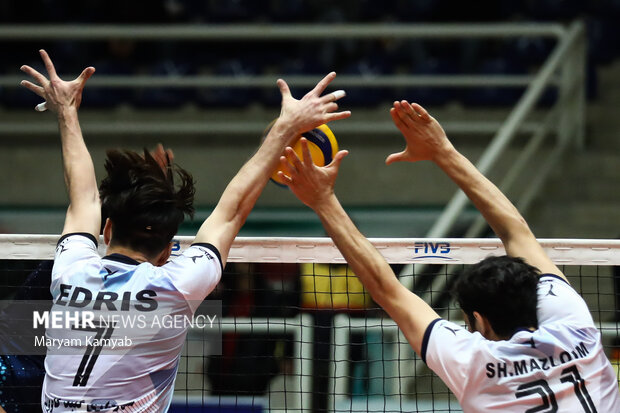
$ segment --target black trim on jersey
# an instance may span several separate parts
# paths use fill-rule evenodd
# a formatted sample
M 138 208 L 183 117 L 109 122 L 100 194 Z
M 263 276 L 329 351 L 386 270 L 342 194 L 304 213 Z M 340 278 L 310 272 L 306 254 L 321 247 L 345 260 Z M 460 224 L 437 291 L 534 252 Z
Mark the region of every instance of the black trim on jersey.
M 421 352 L 420 356 L 421 356 L 423 362 L 426 364 L 426 356 L 428 344 L 430 339 L 430 335 L 432 330 L 434 326 L 438 321 L 442 320 L 442 318 L 438 318 L 434 320 L 428 325 L 428 326 L 424 334 L 421 348 Z
M 539 277 L 539 280 L 544 277 L 550 277 L 555 278 L 569 285 L 568 281 L 561 277 L 555 274 L 547 273 L 543 274 L 542 273 Z
M 84 232 L 76 232 L 74 233 L 69 233 L 62 236 L 60 238 L 57 243 L 57 246 L 65 239 L 71 236 L 78 235 L 86 237 L 94 243 L 97 248 L 98 246 L 98 242 L 97 240 L 92 234 Z
M 132 258 L 122 254 L 117 253 L 113 253 L 102 258 L 104 259 L 118 262 L 131 265 L 140 265 L 140 262 Z
M 221 267 L 223 273 L 224 269 L 220 253 L 218 249 L 213 245 L 209 243 L 194 243 L 189 246 L 199 246 L 207 248 L 211 250 L 217 257 Z

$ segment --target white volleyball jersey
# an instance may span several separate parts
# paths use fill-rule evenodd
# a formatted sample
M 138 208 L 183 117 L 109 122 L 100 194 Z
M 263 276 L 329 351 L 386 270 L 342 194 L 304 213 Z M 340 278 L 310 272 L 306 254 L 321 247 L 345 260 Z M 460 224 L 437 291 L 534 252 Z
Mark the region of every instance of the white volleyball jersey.
M 603 350 L 600 334 L 582 297 L 567 283 L 557 275 L 545 274 L 540 279 L 537 290 L 538 299 L 537 310 L 539 328 L 535 331 L 522 330 L 515 333 L 508 341 L 489 341 L 477 332 L 472 333 L 463 327 L 439 318 L 428 327 L 423 340 L 422 357 L 430 368 L 442 379 L 455 395 L 465 413 L 480 412 L 524 413 L 529 412 L 552 413 L 603 413 L 620 412 L 620 397 L 616 375 Z
M 98 253 L 96 239 L 90 234 L 77 233 L 63 236 L 57 246 L 52 274 L 51 290 L 56 308 L 69 309 L 81 307 L 81 318 L 88 309 L 112 318 L 110 323 L 97 324 L 95 330 L 81 324 L 76 328 L 46 329 L 47 339 L 75 339 L 57 342 L 67 344 L 61 351 L 48 345 L 45 367 L 46 372 L 42 395 L 43 412 L 95 411 L 166 412 L 170 404 L 181 352 L 187 332 L 187 324 L 157 326 L 148 323 L 156 319 L 160 321 L 178 316 L 191 318 L 198 306 L 215 287 L 219 280 L 223 269 L 219 253 L 211 244 L 195 244 L 160 268 L 148 263 L 140 263 L 126 256 L 115 254 L 101 258 Z M 109 340 L 104 344 L 92 343 L 95 338 Z M 82 339 L 84 334 L 90 334 L 91 341 Z M 82 340 L 77 343 L 76 334 L 81 334 Z

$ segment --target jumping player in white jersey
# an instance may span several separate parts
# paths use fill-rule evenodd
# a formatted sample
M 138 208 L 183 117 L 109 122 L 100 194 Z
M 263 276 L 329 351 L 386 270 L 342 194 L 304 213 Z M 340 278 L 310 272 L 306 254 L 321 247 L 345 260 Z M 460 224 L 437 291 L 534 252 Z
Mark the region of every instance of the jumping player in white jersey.
M 376 302 L 384 308 L 398 325 L 415 351 L 454 393 L 466 413 L 479 412 L 527 413 L 540 412 L 601 413 L 620 412 L 620 399 L 616 375 L 603 351 L 600 335 L 584 301 L 569 284 L 567 279 L 546 254 L 517 210 L 505 196 L 453 147 L 439 123 L 419 105 L 402 101 L 394 103 L 391 113 L 394 122 L 405 138 L 407 146 L 403 152 L 390 155 L 385 162 L 430 160 L 439 166 L 468 196 L 504 244 L 507 256 L 488 258 L 475 265 L 460 277 L 455 288 L 456 298 L 463 310 L 468 329 L 443 319 L 424 301 L 400 284 L 386 261 L 355 227 L 334 194 L 334 185 L 340 164 L 347 151 L 340 151 L 329 166 L 320 168 L 312 165 L 306 141 L 302 141 L 303 161 L 288 147 L 281 161 L 285 172 L 281 177 L 300 200 L 315 211 L 354 272 L 361 280 Z
M 67 308 L 84 304 L 106 309 L 108 313 L 132 308 L 146 313 L 156 308 L 160 313 L 191 315 L 198 305 L 213 289 L 219 280 L 232 243 L 277 164 L 281 154 L 301 133 L 327 122 L 351 116 L 349 111 L 336 112 L 338 107 L 335 101 L 341 94 L 320 95 L 336 76 L 331 72 L 300 100 L 293 99 L 286 82 L 277 80 L 283 101 L 280 116 L 259 149 L 230 182 L 213 212 L 200 228 L 191 247 L 170 261 L 172 241 L 185 215 L 193 212 L 194 182 L 190 174 L 172 163 L 171 154 L 160 147 L 152 154 L 146 152 L 142 155 L 133 152 L 109 151 L 105 166 L 107 175 L 98 190 L 93 164 L 83 139 L 77 114 L 84 85 L 96 69 L 88 67 L 74 81 L 64 81 L 59 78 L 47 53 L 40 50 L 50 80 L 29 66 L 21 68 L 37 82 L 22 81 L 22 85 L 45 99 L 47 108 L 56 113 L 60 130 L 65 178 L 70 201 L 61 237 L 56 250 L 51 289 L 55 305 Z M 112 354 L 99 353 L 95 347 L 85 345 L 68 355 L 48 353 L 45 364 L 46 372 L 41 405 L 46 412 L 94 411 L 166 412 L 170 404 L 180 355 L 187 328 L 162 328 L 137 346 Z M 105 218 L 103 233 L 108 254 L 101 259 L 96 251 L 101 226 L 102 210 Z M 140 328 L 125 333 L 132 338 L 140 338 Z M 109 327 L 101 336 L 113 338 L 115 333 Z M 181 180 L 179 186 L 174 183 L 175 175 Z

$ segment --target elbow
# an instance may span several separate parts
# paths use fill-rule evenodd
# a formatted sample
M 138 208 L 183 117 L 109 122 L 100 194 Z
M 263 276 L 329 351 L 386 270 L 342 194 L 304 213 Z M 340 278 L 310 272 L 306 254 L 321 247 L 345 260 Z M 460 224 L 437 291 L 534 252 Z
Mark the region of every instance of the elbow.
M 98 189 L 91 194 L 91 201 L 99 206 L 101 203 L 100 195 Z
M 93 191 L 71 191 L 69 194 L 70 201 L 69 208 L 74 210 L 76 208 L 80 209 L 97 210 L 101 211 L 101 202 L 98 190 Z
M 231 215 L 228 221 L 230 231 L 231 231 L 236 235 L 244 225 L 251 210 L 244 210 L 239 208 Z
M 495 231 L 498 237 L 505 243 L 526 238 L 530 238 L 535 237 L 524 218 L 519 214 L 506 221 L 508 224 L 502 227 L 502 228 Z
M 84 195 L 84 199 L 92 205 L 100 208 L 101 207 L 101 203 L 100 196 L 98 189 L 95 189 L 95 190 L 88 193 Z
M 530 229 L 525 219 L 519 213 L 518 215 L 514 217 L 513 222 L 514 232 L 519 233 L 531 233 Z

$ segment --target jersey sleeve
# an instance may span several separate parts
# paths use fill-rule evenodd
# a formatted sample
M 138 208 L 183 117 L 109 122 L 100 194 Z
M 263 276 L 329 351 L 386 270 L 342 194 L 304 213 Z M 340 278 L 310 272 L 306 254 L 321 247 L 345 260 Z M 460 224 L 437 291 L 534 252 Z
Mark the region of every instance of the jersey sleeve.
M 52 277 L 52 282 L 56 281 L 72 267 L 91 260 L 100 258 L 97 249 L 97 241 L 93 235 L 88 233 L 71 233 L 63 236 L 59 239 L 56 249 L 55 254 L 51 277 Z
M 537 290 L 538 299 L 537 312 L 539 326 L 543 326 L 550 323 L 561 322 L 565 324 L 580 327 L 595 327 L 591 314 L 584 300 L 564 279 L 552 274 L 543 274 L 540 278 Z
M 437 319 L 428 326 L 423 339 L 421 354 L 423 360 L 442 380 L 460 401 L 468 382 L 470 368 L 474 357 L 474 351 L 481 343 L 482 335 L 471 333 L 461 326 L 443 319 Z
M 219 252 L 215 246 L 205 243 L 196 243 L 187 248 L 182 254 L 163 266 L 173 284 L 183 295 L 187 301 L 202 301 L 215 287 L 219 281 L 223 272 L 223 268 Z

